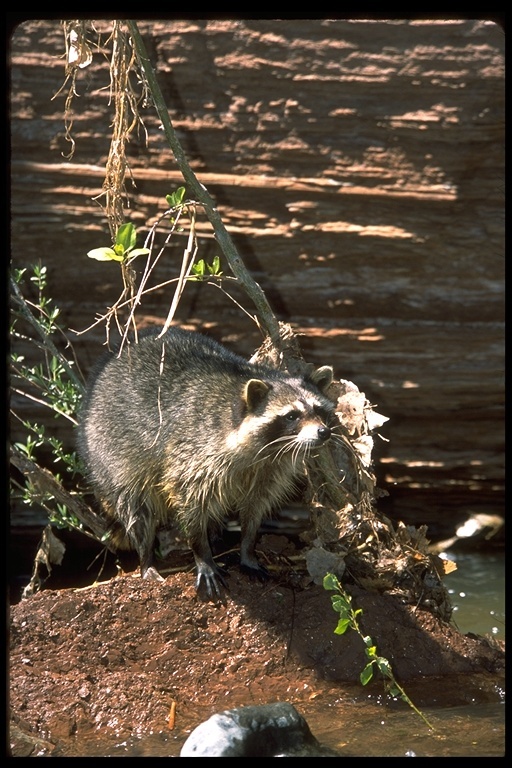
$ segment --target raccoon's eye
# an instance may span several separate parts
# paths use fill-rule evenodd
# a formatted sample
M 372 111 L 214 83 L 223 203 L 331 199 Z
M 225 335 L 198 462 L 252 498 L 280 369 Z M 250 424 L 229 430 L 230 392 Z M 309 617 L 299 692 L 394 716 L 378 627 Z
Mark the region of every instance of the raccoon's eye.
M 286 413 L 285 419 L 290 422 L 294 422 L 300 419 L 300 415 L 301 415 L 299 411 L 295 410 L 296 411 L 292 411 L 287 414 Z

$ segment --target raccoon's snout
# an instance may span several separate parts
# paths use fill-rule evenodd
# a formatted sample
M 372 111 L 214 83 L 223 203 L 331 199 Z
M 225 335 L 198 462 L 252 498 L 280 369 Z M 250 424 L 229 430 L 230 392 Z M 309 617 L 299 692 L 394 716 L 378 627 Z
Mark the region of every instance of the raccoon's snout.
M 322 426 L 318 428 L 318 438 L 323 442 L 325 442 L 330 439 L 331 435 L 331 431 L 330 427 Z
M 325 443 L 331 438 L 332 432 L 330 428 L 322 424 L 318 427 L 318 421 L 317 424 L 310 423 L 303 428 L 298 435 L 297 440 L 305 445 L 314 446 L 319 446 Z

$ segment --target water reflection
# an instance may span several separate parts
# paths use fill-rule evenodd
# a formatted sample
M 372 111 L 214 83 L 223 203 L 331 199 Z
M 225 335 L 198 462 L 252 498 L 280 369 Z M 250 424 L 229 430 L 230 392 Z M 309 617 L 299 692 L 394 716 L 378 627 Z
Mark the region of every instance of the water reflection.
M 383 710 L 371 705 L 360 706 L 357 713 L 340 710 L 338 719 L 334 711 L 326 712 L 304 712 L 312 731 L 319 740 L 347 756 L 388 757 L 404 757 L 408 756 L 425 757 L 503 757 L 505 740 L 504 704 L 493 703 L 442 709 L 425 708 L 424 712 L 436 730 L 432 731 L 424 727 L 416 715 L 404 709 L 396 710 L 387 707 Z
M 505 552 L 463 553 L 448 551 L 447 556 L 457 564 L 457 569 L 444 578 L 454 608 L 453 619 L 459 630 L 464 634 L 470 632 L 481 635 L 491 635 L 501 640 L 505 640 Z

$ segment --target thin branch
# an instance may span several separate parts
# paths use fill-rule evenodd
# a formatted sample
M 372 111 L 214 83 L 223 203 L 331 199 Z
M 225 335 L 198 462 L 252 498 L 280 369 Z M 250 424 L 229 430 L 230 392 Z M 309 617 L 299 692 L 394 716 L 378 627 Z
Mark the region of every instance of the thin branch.
M 10 461 L 28 480 L 42 496 L 50 494 L 60 503 L 64 504 L 80 521 L 90 529 L 98 540 L 102 540 L 107 532 L 107 523 L 77 496 L 70 494 L 55 477 L 51 472 L 39 466 L 13 446 L 10 448 Z M 105 541 L 105 545 L 109 549 L 109 544 Z
M 183 256 L 181 269 L 174 295 L 168 315 L 160 335 L 161 336 L 167 331 L 170 326 L 181 296 L 183 292 L 186 280 L 192 269 L 198 249 L 195 230 L 196 211 L 194 206 L 190 206 L 190 229 L 186 248 Z
M 56 404 L 47 402 L 44 399 L 38 398 L 31 394 L 14 386 L 11 387 L 11 392 L 18 394 L 22 396 L 48 408 L 57 414 L 69 420 L 76 426 L 78 425 L 77 420 L 72 416 L 59 408 Z M 19 373 L 18 375 L 21 377 Z
M 190 166 L 172 125 L 166 105 L 147 52 L 136 22 L 128 20 L 127 23 L 139 61 L 141 70 L 145 77 L 167 140 L 173 152 L 180 170 L 194 197 L 204 206 L 206 214 L 214 230 L 217 241 L 233 272 L 257 308 L 259 322 L 271 339 L 275 347 L 280 350 L 282 346 L 278 322 L 260 285 L 254 280 L 245 266 L 225 226 L 212 198 L 203 184 L 199 182 Z
M 19 311 L 25 320 L 26 320 L 36 329 L 37 333 L 41 338 L 46 349 L 59 361 L 66 371 L 71 380 L 75 385 L 81 394 L 84 390 L 84 386 L 64 355 L 59 351 L 50 338 L 48 334 L 30 310 L 28 309 L 27 304 L 15 280 L 10 275 L 10 282 L 13 299 L 15 300 Z

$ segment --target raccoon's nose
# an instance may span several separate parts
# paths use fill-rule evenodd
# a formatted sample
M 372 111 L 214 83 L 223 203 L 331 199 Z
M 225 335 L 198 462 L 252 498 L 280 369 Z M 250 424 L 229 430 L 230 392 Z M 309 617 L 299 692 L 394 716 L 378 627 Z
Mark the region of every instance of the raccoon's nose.
M 331 429 L 325 426 L 322 426 L 318 428 L 318 438 L 323 441 L 327 441 L 331 436 Z

